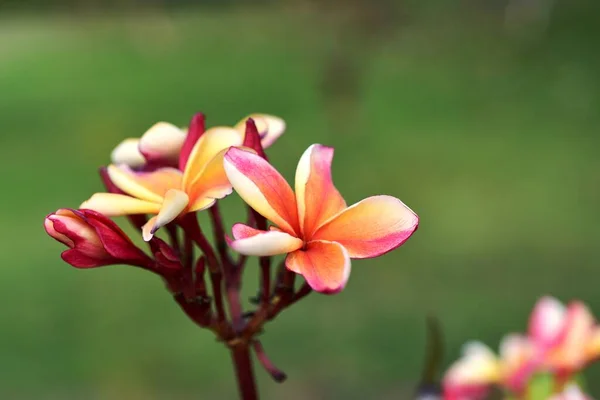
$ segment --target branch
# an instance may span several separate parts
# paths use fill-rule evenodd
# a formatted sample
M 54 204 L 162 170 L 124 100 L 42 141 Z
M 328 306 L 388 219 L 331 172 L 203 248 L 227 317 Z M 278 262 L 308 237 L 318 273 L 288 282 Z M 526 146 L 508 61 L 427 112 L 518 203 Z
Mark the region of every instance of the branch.
M 272 377 L 276 382 L 281 383 L 287 379 L 287 375 L 282 371 L 277 368 L 270 360 L 266 354 L 262 345 L 259 340 L 257 340 L 252 342 L 252 347 L 256 354 L 259 361 L 263 367 Z
M 205 255 L 210 272 L 210 276 L 213 289 L 213 296 L 214 298 L 218 321 L 222 323 L 226 321 L 226 316 L 223 302 L 222 287 L 222 273 L 221 266 L 212 247 L 202 232 L 199 225 L 195 213 L 191 213 L 186 215 L 179 221 L 180 225 L 185 231 L 188 236 L 195 242 Z

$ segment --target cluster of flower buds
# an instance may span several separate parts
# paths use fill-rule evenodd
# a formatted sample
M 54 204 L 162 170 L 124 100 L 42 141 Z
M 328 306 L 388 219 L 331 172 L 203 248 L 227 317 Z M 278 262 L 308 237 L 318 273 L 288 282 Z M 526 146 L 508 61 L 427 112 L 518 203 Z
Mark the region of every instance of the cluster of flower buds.
M 578 374 L 589 364 L 600 357 L 600 327 L 585 304 L 575 301 L 566 306 L 553 297 L 543 297 L 538 301 L 531 315 L 527 334 L 509 334 L 500 343 L 499 357 L 495 355 L 491 349 L 479 342 L 472 342 L 465 345 L 462 358 L 453 364 L 447 372 L 443 381 L 444 400 L 472 400 L 485 399 L 490 389 L 495 386 L 516 399 L 547 400 L 582 400 L 591 398 L 583 393 L 579 386 L 581 378 Z
M 112 164 L 99 170 L 107 192 L 94 194 L 77 209 L 61 209 L 45 217 L 45 227 L 48 234 L 70 248 L 61 254 L 65 261 L 78 268 L 89 268 L 115 264 L 130 264 L 160 275 L 183 310 L 198 325 L 209 328 L 232 349 L 253 347 L 261 363 L 278 380 L 283 376 L 268 360 L 255 336 L 266 322 L 313 290 L 322 293 L 337 293 L 344 288 L 350 274 L 350 259 L 377 257 L 403 244 L 418 227 L 418 216 L 397 198 L 385 195 L 373 196 L 348 206 L 333 184 L 331 172 L 333 149 L 319 144 L 311 145 L 301 157 L 296 172 L 294 190 L 269 162 L 264 150 L 285 132 L 286 124 L 281 118 L 257 113 L 232 126 L 221 126 L 205 129 L 205 116 L 197 113 L 186 130 L 165 122 L 156 123 L 140 139 L 126 139 L 112 151 Z M 248 256 L 258 256 L 261 274 L 258 309 L 248 312 L 243 311 L 240 296 L 241 275 Z M 235 190 L 245 202 L 248 210 L 248 222 L 232 225 L 232 239 L 227 235 L 217 202 Z M 148 244 L 149 254 L 137 247 L 110 218 L 125 215 Z M 214 237 L 212 243 L 205 236 L 195 214 L 205 210 L 209 213 Z M 271 274 L 271 256 L 284 255 L 273 284 Z M 246 358 L 235 350 L 233 359 L 238 366 L 249 366 Z M 305 284 L 296 290 L 293 283 L 296 275 L 304 276 Z M 205 275 L 210 275 L 212 294 L 207 293 Z M 194 246 L 200 248 L 201 256 L 194 257 Z M 155 235 L 160 231 L 165 233 L 165 241 Z M 229 307 L 229 316 L 225 310 L 225 302 Z

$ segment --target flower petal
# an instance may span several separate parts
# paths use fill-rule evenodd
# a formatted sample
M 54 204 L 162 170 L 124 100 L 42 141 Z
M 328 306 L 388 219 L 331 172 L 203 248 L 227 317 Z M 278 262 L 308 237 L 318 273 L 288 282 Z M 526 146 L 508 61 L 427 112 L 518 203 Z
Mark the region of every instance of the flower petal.
M 258 234 L 265 233 L 265 231 L 260 230 L 244 224 L 242 223 L 237 223 L 232 226 L 232 234 L 235 240 L 239 240 L 244 239 L 258 235 Z M 277 231 L 280 232 L 282 231 Z
M 127 235 L 116 223 L 104 215 L 92 210 L 76 210 L 77 215 L 83 217 L 89 226 L 93 227 L 97 236 L 100 240 L 105 251 L 116 259 L 131 263 L 140 266 L 151 266 L 152 262 L 146 254 L 135 245 Z
M 199 139 L 205 131 L 205 117 L 202 113 L 198 113 L 194 115 L 191 121 L 188 129 L 186 138 L 182 146 L 179 159 L 179 170 L 184 171 L 190 155 L 194 147 Z
M 59 209 L 57 212 L 48 216 L 45 221 L 45 227 L 48 234 L 58 241 L 72 248 L 77 248 L 78 251 L 89 257 L 100 259 L 105 259 L 110 257 L 104 248 L 101 241 L 93 227 L 88 224 L 86 220 L 79 215 L 74 210 L 66 209 Z
M 111 162 L 118 165 L 123 164 L 128 166 L 132 168 L 138 168 L 143 166 L 147 162 L 139 149 L 139 139 L 132 138 L 128 138 L 123 141 L 118 145 L 114 149 L 111 154 Z
M 147 161 L 177 166 L 180 152 L 186 137 L 186 133 L 178 127 L 172 124 L 164 122 L 158 122 L 143 134 L 139 142 L 139 152 L 143 154 Z
M 588 360 L 593 361 L 600 359 L 600 326 L 596 326 L 591 332 L 589 341 L 587 347 L 587 356 Z
M 119 216 L 133 214 L 155 214 L 159 212 L 161 204 L 153 202 L 137 199 L 126 195 L 107 193 L 96 193 L 88 200 L 81 204 L 80 209 L 91 209 L 107 216 Z
M 232 147 L 225 155 L 224 167 L 229 180 L 242 199 L 256 211 L 288 233 L 294 235 L 299 234 L 299 229 L 295 197 L 293 191 L 283 177 L 265 160 L 256 154 Z
M 190 198 L 190 203 L 194 205 L 197 201 L 201 204 L 207 203 L 205 198 L 220 199 L 232 193 L 232 187 L 226 174 L 223 165 L 224 156 L 228 148 L 216 154 L 213 159 L 209 161 L 205 168 L 201 173 L 188 187 L 187 192 Z M 195 206 L 190 207 L 195 209 Z
M 500 364 L 498 359 L 494 353 L 484 344 L 479 342 L 469 342 L 463 348 L 463 356 L 450 367 L 443 378 L 444 394 L 453 394 L 455 399 L 463 399 L 479 398 L 481 397 L 469 397 L 476 393 L 479 395 L 485 394 L 488 386 L 498 382 L 500 375 Z
M 306 238 L 310 238 L 316 229 L 330 218 L 346 208 L 346 203 L 333 184 L 331 173 L 331 165 L 334 152 L 333 148 L 315 144 L 308 148 L 302 156 L 296 170 L 295 185 L 296 199 L 298 207 L 298 216 L 301 228 Z
M 103 259 L 99 258 L 91 257 L 83 253 L 78 249 L 70 249 L 61 253 L 61 257 L 64 261 L 73 266 L 81 269 L 98 267 L 117 264 L 119 263 L 119 260 L 111 257 Z
M 529 379 L 539 365 L 540 360 L 536 358 L 536 353 L 534 344 L 530 341 L 528 337 L 516 334 L 511 334 L 504 337 L 500 344 L 501 370 L 503 383 L 514 392 L 520 392 L 524 390 Z
M 184 192 L 176 189 L 170 189 L 165 195 L 164 201 L 157 216 L 150 219 L 143 228 L 143 239 L 147 241 L 151 240 L 155 232 L 159 229 L 175 219 L 185 210 L 188 205 L 189 201 L 188 195 Z
M 572 371 L 583 367 L 587 359 L 587 348 L 593 332 L 595 320 L 593 316 L 585 304 L 577 301 L 568 305 L 566 319 L 561 333 L 558 345 L 552 350 L 548 357 L 550 365 L 557 370 L 563 370 Z
M 50 214 L 45 218 L 44 223 L 44 227 L 48 235 L 50 236 L 59 242 L 71 248 L 73 248 L 75 245 L 74 241 L 64 234 L 58 231 L 54 227 L 56 219 L 57 220 L 76 217 L 72 210 L 66 209 L 59 209 L 54 213 Z M 80 236 L 82 234 L 77 234 Z
M 243 138 L 237 130 L 229 127 L 213 127 L 205 132 L 196 143 L 190 154 L 184 173 L 183 180 L 183 186 L 186 192 L 190 191 L 192 186 L 199 178 L 210 162 L 217 156 L 219 152 L 232 146 L 238 146 L 242 144 Z
M 346 248 L 351 258 L 369 258 L 381 255 L 403 244 L 418 227 L 418 216 L 398 199 L 390 196 L 381 195 L 367 198 L 353 205 L 332 217 L 319 228 L 313 236 L 313 240 L 326 240 L 338 242 Z
M 232 229 L 235 240 L 228 240 L 230 247 L 241 254 L 253 256 L 270 256 L 289 253 L 302 247 L 303 241 L 295 237 L 283 232 L 273 231 L 261 231 L 242 224 L 235 224 Z
M 161 168 L 151 172 L 135 172 L 125 166 L 118 167 L 114 165 L 110 165 L 107 169 L 109 177 L 113 184 L 126 193 L 134 197 L 144 200 L 155 202 L 162 202 L 163 197 L 169 189 L 180 189 L 182 176 L 180 171 L 174 168 Z
M 287 256 L 285 261 L 287 269 L 302 275 L 313 290 L 324 293 L 329 294 L 340 292 L 345 286 L 349 277 L 351 268 L 350 259 L 349 255 L 345 248 L 339 243 L 324 241 L 312 241 L 307 243 L 305 249 L 295 251 Z
M 157 216 L 154 216 L 151 218 L 143 225 L 142 230 L 142 236 L 144 241 L 148 242 L 152 240 L 155 232 L 154 228 L 156 224 L 157 218 Z
M 261 137 L 261 143 L 264 149 L 269 147 L 285 132 L 286 124 L 284 120 L 278 117 L 272 115 L 256 113 L 258 114 L 253 114 L 246 117 L 236 124 L 235 128 L 244 134 L 245 130 L 245 125 L 248 118 L 254 119 Z
M 210 197 L 200 197 L 195 200 L 194 203 L 191 203 L 188 211 L 191 212 L 199 211 L 207 209 L 213 206 L 215 203 L 217 199 Z
M 529 336 L 540 345 L 545 348 L 553 346 L 559 338 L 565 322 L 566 312 L 566 308 L 560 301 L 553 297 L 545 296 L 540 299 L 536 304 L 531 315 L 529 323 Z

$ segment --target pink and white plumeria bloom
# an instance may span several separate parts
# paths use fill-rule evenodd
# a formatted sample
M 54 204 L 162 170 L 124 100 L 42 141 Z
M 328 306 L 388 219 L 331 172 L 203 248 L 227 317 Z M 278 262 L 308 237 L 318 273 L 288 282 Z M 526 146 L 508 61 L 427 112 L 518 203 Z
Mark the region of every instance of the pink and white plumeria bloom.
M 499 357 L 485 344 L 478 342 L 467 343 L 463 349 L 463 356 L 449 368 L 443 380 L 444 400 L 469 400 L 484 399 L 492 385 L 497 385 L 508 389 L 514 393 L 521 393 L 525 389 L 527 381 L 535 370 L 536 365 L 535 357 L 536 351 L 533 344 L 527 337 L 515 334 L 505 336 L 501 343 Z
M 568 379 L 570 375 L 585 367 L 586 364 L 600 357 L 600 328 L 586 305 L 578 301 L 571 302 L 567 308 L 555 298 L 547 296 L 539 300 L 535 307 L 530 319 L 529 332 L 532 341 L 536 343 L 541 352 L 540 356 L 543 360 L 543 364 L 546 369 L 557 374 L 564 379 Z
M 193 119 L 187 136 L 177 136 L 175 126 L 170 127 L 160 124 L 146 134 L 147 141 L 142 138 L 139 148 L 147 160 L 159 161 L 166 164 L 178 161 L 178 168 L 163 166 L 145 171 L 137 171 L 124 164 L 107 166 L 107 173 L 110 180 L 122 193 L 96 193 L 79 208 L 91 209 L 108 216 L 147 214 L 155 215 L 143 226 L 143 239 L 149 241 L 158 229 L 185 214 L 206 209 L 212 206 L 216 200 L 225 197 L 233 191 L 223 168 L 223 156 L 229 147 L 243 145 L 245 134 L 240 127 L 215 127 L 204 131 L 204 117 L 199 113 Z M 284 123 L 275 117 L 259 116 L 264 132 L 268 133 L 262 138 L 269 144 L 283 132 Z M 167 145 L 169 138 L 180 138 Z M 153 148 L 143 145 L 146 143 L 153 144 Z M 160 145 L 162 138 L 165 142 Z M 272 126 L 277 129 L 271 131 Z M 183 142 L 178 144 L 182 138 Z
M 157 122 L 139 138 L 127 138 L 115 147 L 111 154 L 112 163 L 118 165 L 126 165 L 134 169 L 138 169 L 147 166 L 170 166 L 177 167 L 179 163 L 179 157 L 189 132 L 196 130 L 204 131 L 204 114 L 197 114 L 190 125 L 189 130 L 185 128 L 180 128 L 168 122 Z M 284 120 L 276 116 L 265 114 L 251 114 L 236 124 L 233 128 L 243 137 L 245 133 L 245 123 L 249 117 L 254 120 L 261 140 L 262 147 L 266 149 L 272 145 L 285 131 L 286 125 Z M 215 127 L 214 129 L 219 129 L 224 127 Z
M 238 148 L 231 148 L 225 155 L 224 168 L 233 187 L 246 203 L 273 224 L 269 231 L 261 231 L 240 223 L 234 225 L 232 229 L 234 240 L 228 242 L 233 249 L 245 255 L 268 256 L 287 254 L 285 264 L 288 269 L 302 275 L 314 290 L 326 293 L 336 293 L 343 289 L 350 275 L 350 258 L 370 258 L 379 256 L 403 244 L 417 228 L 419 220 L 416 214 L 397 198 L 383 195 L 370 197 L 349 207 L 333 184 L 331 174 L 333 148 L 317 144 L 309 147 L 300 159 L 296 172 L 295 183 L 295 193 L 282 176 L 265 160 L 258 155 Z

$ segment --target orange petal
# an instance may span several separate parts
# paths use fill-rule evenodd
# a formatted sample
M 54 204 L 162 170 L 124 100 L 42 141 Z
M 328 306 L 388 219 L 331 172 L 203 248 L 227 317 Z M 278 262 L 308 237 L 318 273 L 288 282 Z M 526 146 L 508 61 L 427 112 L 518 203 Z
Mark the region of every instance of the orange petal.
M 183 186 L 186 192 L 190 192 L 191 188 L 199 178 L 210 162 L 223 150 L 233 146 L 238 146 L 242 144 L 243 140 L 243 136 L 235 129 L 228 127 L 213 127 L 205 132 L 195 144 L 191 152 L 184 171 L 183 182 Z
M 153 218 L 143 227 L 143 237 L 146 242 L 152 239 L 153 235 L 158 229 L 174 220 L 185 210 L 188 205 L 189 201 L 187 194 L 180 190 L 170 189 L 165 195 L 164 201 L 157 216 Z M 150 225 L 150 221 L 153 223 Z
M 308 148 L 302 156 L 296 170 L 295 187 L 299 221 L 305 238 L 310 238 L 317 228 L 334 215 L 346 208 L 346 203 L 332 182 L 331 169 L 331 164 L 334 152 L 333 148 L 315 144 Z
M 159 212 L 161 204 L 153 202 L 137 199 L 126 195 L 107 193 L 98 193 L 93 195 L 90 199 L 81 204 L 80 209 L 91 209 L 107 216 L 118 216 L 136 214 L 155 214 Z
M 325 241 L 312 241 L 308 243 L 304 249 L 295 251 L 287 256 L 285 261 L 287 269 L 302 275 L 313 290 L 324 293 L 331 294 L 341 291 L 346 285 L 351 269 L 350 258 L 345 248 L 338 243 Z
M 243 134 L 245 133 L 245 126 L 247 118 L 251 118 L 255 121 L 261 140 L 261 144 L 264 149 L 269 147 L 283 134 L 286 128 L 285 120 L 275 116 L 266 114 L 257 114 L 248 115 L 236 124 L 235 128 Z
M 381 255 L 403 244 L 418 227 L 418 216 L 398 199 L 390 196 L 381 195 L 367 198 L 353 205 L 334 216 L 317 230 L 313 236 L 314 240 L 326 240 L 338 242 L 346 248 L 351 258 L 369 258 Z
M 572 371 L 583 367 L 588 357 L 588 352 L 587 348 L 594 328 L 594 318 L 586 305 L 580 302 L 574 302 L 568 305 L 566 319 L 560 337 L 560 341 L 555 349 L 549 355 L 549 362 L 554 368 Z
M 162 202 L 165 193 L 170 189 L 180 189 L 182 176 L 180 171 L 174 168 L 161 168 L 151 172 L 135 172 L 125 166 L 120 166 L 110 165 L 107 169 L 108 174 L 112 182 L 125 193 L 137 198 L 154 202 Z
M 192 212 L 204 210 L 210 208 L 216 201 L 216 199 L 212 197 L 198 197 L 200 198 L 196 198 L 194 202 L 189 204 L 188 211 L 188 212 Z
M 139 150 L 139 139 L 130 138 L 124 140 L 118 145 L 114 148 L 111 154 L 111 162 L 118 165 L 123 164 L 133 168 L 142 167 L 146 162 L 145 158 Z
M 230 182 L 239 195 L 248 205 L 289 234 L 297 236 L 299 230 L 295 196 L 291 188 L 282 176 L 266 161 L 256 154 L 236 148 L 231 148 L 225 155 L 224 167 Z
M 201 203 L 207 198 L 220 199 L 228 195 L 232 192 L 232 187 L 226 174 L 223 165 L 224 156 L 228 148 L 217 153 L 213 159 L 209 161 L 205 168 L 197 178 L 188 185 L 187 192 L 190 197 L 190 203 L 195 203 L 198 199 Z
M 587 358 L 591 361 L 600 359 L 600 326 L 596 326 L 591 332 L 587 347 Z
M 264 231 L 258 230 L 243 224 L 235 224 L 232 229 L 235 240 L 228 240 L 230 247 L 241 254 L 255 256 L 271 256 L 281 254 L 286 254 L 298 249 L 303 246 L 303 241 L 284 232 L 274 231 Z

